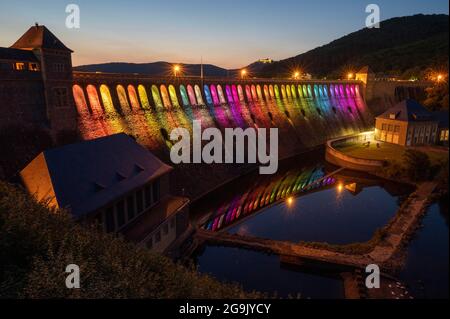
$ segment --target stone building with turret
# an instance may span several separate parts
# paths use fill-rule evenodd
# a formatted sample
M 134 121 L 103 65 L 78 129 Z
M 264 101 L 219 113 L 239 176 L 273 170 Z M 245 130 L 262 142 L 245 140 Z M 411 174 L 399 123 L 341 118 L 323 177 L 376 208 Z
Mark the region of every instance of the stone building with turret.
M 74 52 L 67 47 L 51 32 L 44 26 L 36 24 L 28 29 L 10 48 L 0 48 L 0 126 L 4 126 L 18 124 L 28 126 L 43 126 L 55 134 L 62 131 L 76 131 L 76 111 L 72 94 L 72 65 L 71 54 Z

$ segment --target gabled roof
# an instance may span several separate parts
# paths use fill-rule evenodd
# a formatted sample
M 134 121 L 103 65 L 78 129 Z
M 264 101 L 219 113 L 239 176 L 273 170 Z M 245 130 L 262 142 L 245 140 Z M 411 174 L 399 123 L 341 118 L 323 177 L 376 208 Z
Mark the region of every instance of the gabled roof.
M 391 119 L 402 121 L 433 121 L 434 119 L 431 112 L 426 109 L 420 104 L 414 100 L 410 99 L 407 99 L 390 108 L 385 112 L 376 118 Z
M 36 25 L 31 27 L 22 35 L 20 39 L 15 42 L 10 48 L 23 49 L 27 49 L 29 50 L 41 48 L 46 49 L 50 49 L 74 52 L 68 48 L 49 30 L 44 26 L 40 25 Z
M 150 152 L 126 134 L 123 133 L 44 151 L 21 172 L 22 179 L 29 192 L 37 195 L 39 201 L 47 197 L 39 197 L 39 194 L 53 194 L 57 203 L 56 207 L 69 209 L 75 218 L 79 218 L 103 207 L 112 201 L 143 185 L 156 178 L 171 171 L 171 167 L 162 162 Z M 48 175 L 51 181 L 43 184 L 41 176 Z
M 6 60 L 21 61 L 38 62 L 38 60 L 32 51 L 19 49 L 9 48 L 0 47 L 0 60 Z

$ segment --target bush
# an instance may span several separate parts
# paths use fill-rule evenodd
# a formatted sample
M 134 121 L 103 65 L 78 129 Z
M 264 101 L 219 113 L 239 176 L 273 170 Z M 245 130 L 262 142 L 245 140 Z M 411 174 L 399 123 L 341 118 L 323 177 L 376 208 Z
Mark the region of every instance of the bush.
M 242 298 L 261 297 L 258 293 L 247 294 L 237 285 L 222 284 L 208 276 L 199 274 L 193 269 L 188 269 L 164 257 L 135 246 L 120 239 L 74 223 L 66 212 L 50 210 L 44 205 L 37 203 L 21 190 L 0 181 L 0 297 L 5 298 L 180 298 Z M 65 266 L 73 263 L 79 265 L 81 276 L 81 289 L 67 289 L 65 285 Z
M 427 154 L 416 150 L 409 149 L 404 152 L 403 157 L 404 162 L 405 170 L 407 177 L 413 181 L 421 181 L 429 179 L 431 176 L 431 163 L 429 158 Z

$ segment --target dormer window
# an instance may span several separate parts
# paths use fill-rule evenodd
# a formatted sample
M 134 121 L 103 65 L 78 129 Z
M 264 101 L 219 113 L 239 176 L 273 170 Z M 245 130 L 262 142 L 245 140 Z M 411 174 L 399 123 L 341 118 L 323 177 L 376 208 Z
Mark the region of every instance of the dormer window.
M 29 63 L 29 70 L 31 71 L 35 71 L 35 72 L 40 70 L 39 65 L 38 63 Z
M 15 69 L 20 71 L 25 70 L 25 63 L 21 62 L 16 62 L 15 65 Z
M 391 113 L 389 116 L 389 118 L 395 120 L 397 117 L 397 113 Z

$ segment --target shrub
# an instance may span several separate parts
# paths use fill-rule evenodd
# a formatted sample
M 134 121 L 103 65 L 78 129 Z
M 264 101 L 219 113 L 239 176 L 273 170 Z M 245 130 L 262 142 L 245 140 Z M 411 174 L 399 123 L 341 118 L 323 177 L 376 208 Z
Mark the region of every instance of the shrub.
M 49 210 L 42 204 L 37 203 L 21 190 L 0 181 L 0 297 L 7 298 L 180 298 L 247 298 L 262 296 L 256 293 L 247 294 L 237 285 L 223 284 L 206 275 L 201 275 L 194 270 L 183 267 L 160 255 L 154 254 L 143 248 L 139 248 L 123 240 L 74 223 L 68 214 L 62 211 Z M 65 285 L 65 266 L 74 263 L 80 266 L 81 277 L 81 289 L 67 289 Z
M 408 178 L 409 178 L 413 181 L 422 181 L 430 178 L 431 172 L 431 163 L 429 158 L 427 154 L 416 150 L 409 149 L 404 152 L 403 157 L 405 169 Z

